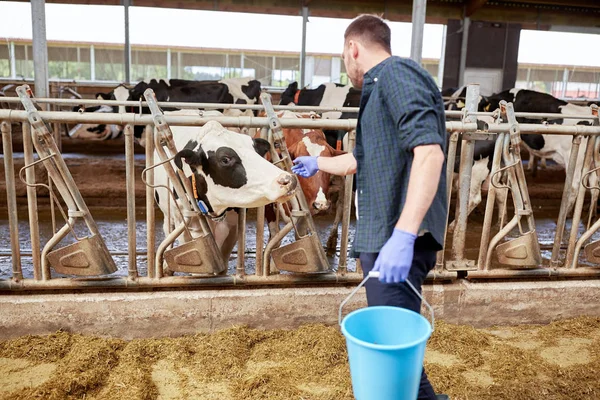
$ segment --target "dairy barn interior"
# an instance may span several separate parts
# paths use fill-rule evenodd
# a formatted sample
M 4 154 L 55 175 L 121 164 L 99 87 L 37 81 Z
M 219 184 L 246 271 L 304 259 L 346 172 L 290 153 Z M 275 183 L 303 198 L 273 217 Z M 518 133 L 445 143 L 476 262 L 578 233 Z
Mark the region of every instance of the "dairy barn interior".
M 176 0 L 37 0 L 0 2 L 0 120 L 2 136 L 0 211 L 0 399 L 360 399 L 358 379 L 350 371 L 347 343 L 339 324 L 345 315 L 367 306 L 364 288 L 345 302 L 364 277 L 360 263 L 350 255 L 356 227 L 353 176 L 333 177 L 314 183 L 299 183 L 289 169 L 299 146 L 287 138 L 293 133 L 323 132 L 331 155 L 354 150 L 360 91 L 352 88 L 341 56 L 344 30 L 353 18 L 365 13 L 381 15 L 392 27 L 392 54 L 415 60 L 432 76 L 445 102 L 447 138 L 445 175 L 448 206 L 444 247 L 422 287 L 422 313 L 434 327 L 425 351 L 424 365 L 434 389 L 452 399 L 600 399 L 600 206 L 600 2 L 593 0 L 334 0 Z M 267 145 L 265 159 L 253 154 L 241 157 L 263 198 L 230 189 L 211 199 L 176 163 L 183 144 L 176 135 L 203 125 L 243 147 L 248 135 Z M 268 178 L 285 188 L 275 193 Z

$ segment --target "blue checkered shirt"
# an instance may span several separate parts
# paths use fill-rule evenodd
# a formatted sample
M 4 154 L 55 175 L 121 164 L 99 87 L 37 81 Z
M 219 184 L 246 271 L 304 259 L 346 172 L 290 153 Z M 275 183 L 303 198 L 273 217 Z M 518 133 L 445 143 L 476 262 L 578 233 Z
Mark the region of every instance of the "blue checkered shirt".
M 421 145 L 439 144 L 446 153 L 446 137 L 444 107 L 440 92 L 432 78 L 425 70 L 412 60 L 391 56 L 365 73 L 358 118 L 355 154 L 357 162 L 357 206 L 358 216 L 352 254 L 356 258 L 360 252 L 378 253 L 390 237 L 397 222 L 406 200 L 414 148 Z M 430 243 L 427 247 L 432 250 L 441 250 L 444 239 L 444 231 L 447 218 L 445 167 L 444 163 L 437 192 L 420 228 L 418 241 Z

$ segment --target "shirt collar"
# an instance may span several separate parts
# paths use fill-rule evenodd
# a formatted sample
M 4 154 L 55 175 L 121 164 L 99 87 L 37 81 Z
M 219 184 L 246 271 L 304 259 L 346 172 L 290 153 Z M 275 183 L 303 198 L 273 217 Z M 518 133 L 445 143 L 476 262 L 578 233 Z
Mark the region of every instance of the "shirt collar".
M 363 80 L 364 84 L 371 84 L 378 81 L 378 77 L 385 66 L 392 60 L 393 56 L 390 56 L 373 67 L 364 74 Z

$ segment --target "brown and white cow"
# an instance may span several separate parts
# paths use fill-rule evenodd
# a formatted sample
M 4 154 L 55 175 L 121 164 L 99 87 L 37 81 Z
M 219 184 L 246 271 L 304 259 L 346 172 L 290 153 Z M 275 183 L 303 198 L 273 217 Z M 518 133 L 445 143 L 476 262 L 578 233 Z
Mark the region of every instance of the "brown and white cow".
M 321 129 L 283 128 L 283 134 L 286 142 L 286 146 L 292 159 L 302 156 L 309 156 L 332 157 L 346 153 L 345 152 L 337 150 L 328 144 L 326 137 Z M 312 215 L 323 213 L 330 209 L 331 203 L 329 198 L 332 175 L 322 171 L 318 171 L 315 175 L 309 178 L 298 177 L 299 182 Z M 265 207 L 265 217 L 268 223 L 270 235 L 273 236 L 278 230 L 275 208 L 270 205 Z M 284 119 L 291 118 L 306 118 L 315 119 L 319 117 L 314 113 L 298 113 L 286 110 L 277 113 L 278 118 Z

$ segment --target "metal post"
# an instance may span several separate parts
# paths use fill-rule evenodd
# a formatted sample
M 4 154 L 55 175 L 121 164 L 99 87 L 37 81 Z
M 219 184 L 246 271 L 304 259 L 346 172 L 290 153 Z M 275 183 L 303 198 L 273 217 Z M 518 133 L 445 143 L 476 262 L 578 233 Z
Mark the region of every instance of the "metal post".
M 130 0 L 123 0 L 124 9 L 125 35 L 124 63 L 125 73 L 125 82 L 130 83 L 131 81 L 130 77 L 131 57 L 131 48 L 129 30 L 129 12 Z
M 338 273 L 343 275 L 347 273 L 347 260 L 349 231 L 349 227 L 351 216 L 351 210 L 353 198 L 352 193 L 353 175 L 348 175 L 342 179 L 345 179 L 344 190 L 343 197 L 344 195 L 342 221 L 342 232 L 340 246 L 340 254 L 338 268 Z M 356 137 L 356 131 L 354 130 L 348 132 L 348 147 L 347 151 L 351 153 L 355 147 Z
M 455 216 L 456 226 L 453 237 L 452 255 L 457 267 L 464 269 L 464 254 L 467 224 L 469 198 L 475 141 L 470 139 L 464 140 L 461 147 L 461 155 L 459 177 L 459 190 L 457 206 L 458 212 Z M 466 106 L 468 112 L 476 112 L 477 110 L 479 95 L 479 84 L 472 84 L 467 87 Z M 469 115 L 465 118 L 465 122 L 475 122 L 476 116 Z
M 426 16 L 426 8 L 427 0 L 413 0 L 412 17 L 412 25 L 411 48 L 410 58 L 419 64 L 421 64 L 422 57 L 423 39 L 424 28 Z
M 95 66 L 95 50 L 94 45 L 91 45 L 90 48 L 90 79 L 91 81 L 95 81 L 96 79 Z
M 527 89 L 530 89 L 532 87 L 531 84 L 530 79 L 531 81 L 531 68 L 527 68 L 527 74 L 526 78 L 527 82 Z
M 9 224 L 12 260 L 13 271 L 12 274 L 14 279 L 19 280 L 23 280 L 21 265 L 18 225 L 18 219 L 16 197 L 15 179 L 13 155 L 12 142 L 12 137 L 11 124 L 5 121 L 1 121 L 1 127 L 5 173 Z
M 147 236 L 147 276 L 150 278 L 155 278 L 155 243 L 155 225 L 154 190 L 152 187 L 154 184 L 154 170 L 148 168 L 154 165 L 154 125 L 147 125 L 145 128 L 145 142 L 146 168 L 148 170 L 146 176 L 146 214 Z
M 445 51 L 446 43 L 447 29 L 447 25 L 443 26 L 442 40 L 441 53 L 439 62 L 438 67 L 438 87 L 443 88 L 443 82 L 445 63 Z
M 134 279 L 138 278 L 137 265 L 136 242 L 136 226 L 135 203 L 135 175 L 134 152 L 133 130 L 133 126 L 128 124 L 124 128 L 125 142 L 126 172 L 126 185 L 127 207 L 128 249 L 128 274 L 129 278 Z
M 246 209 L 241 207 L 238 211 L 238 231 L 237 252 L 236 275 L 239 277 L 245 277 L 245 258 L 246 236 Z M 224 261 L 227 263 L 227 260 Z M 258 242 L 257 245 L 258 248 Z
M 29 218 L 33 269 L 35 280 L 42 280 L 41 265 L 41 258 L 38 209 L 37 206 L 37 192 L 35 187 L 27 186 L 27 192 L 28 210 Z M 33 147 L 31 132 L 31 126 L 27 123 L 22 123 L 24 157 L 25 165 L 29 165 L 34 162 Z M 25 170 L 27 184 L 31 185 L 35 184 L 35 171 L 30 167 Z
M 465 84 L 464 80 L 464 76 L 466 67 L 466 62 L 468 43 L 468 39 L 470 24 L 470 18 L 466 17 L 463 20 L 462 37 L 460 58 L 459 69 L 459 87 L 461 87 Z
M 48 57 L 46 35 L 45 0 L 31 0 L 31 7 L 32 13 L 33 47 L 34 73 L 35 93 L 36 97 L 48 97 L 49 93 L 48 78 Z
M 171 71 L 171 49 L 169 48 L 167 48 L 167 79 L 170 80 L 172 72 Z
M 182 65 L 182 54 L 181 52 L 177 52 L 177 73 L 176 78 L 177 78 L 181 79 L 183 75 L 181 71 Z
M 562 88 L 561 97 L 561 98 L 565 98 L 566 97 L 568 81 L 569 79 L 569 72 L 568 68 L 565 68 L 563 72 Z
M 302 89 L 305 85 L 306 69 L 306 27 L 308 20 L 308 8 L 305 4 L 302 8 L 302 19 L 303 17 L 302 26 L 302 40 L 300 58 L 300 86 Z
M 14 42 L 10 42 L 9 53 L 10 68 L 11 72 L 11 77 L 12 79 L 16 79 L 16 66 L 15 47 Z M 25 47 L 24 45 L 25 49 L 26 51 L 26 45 Z

